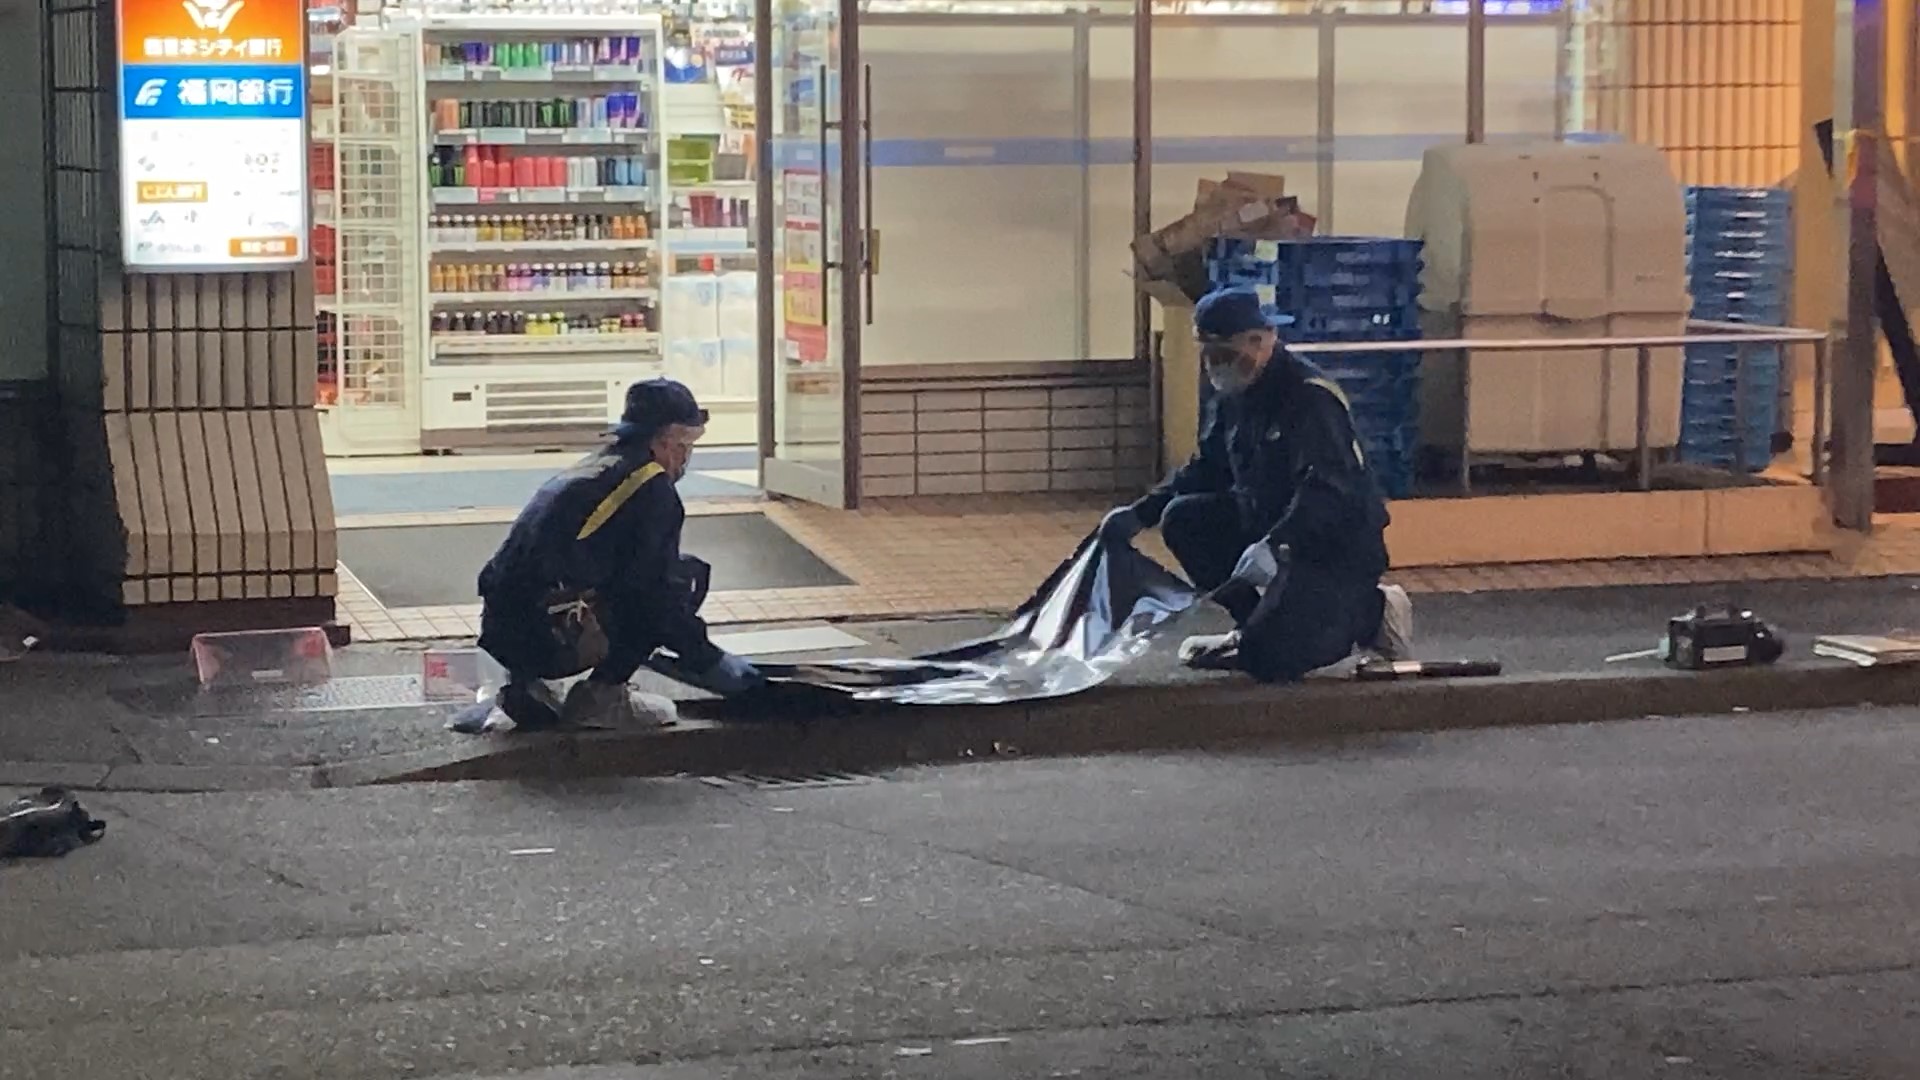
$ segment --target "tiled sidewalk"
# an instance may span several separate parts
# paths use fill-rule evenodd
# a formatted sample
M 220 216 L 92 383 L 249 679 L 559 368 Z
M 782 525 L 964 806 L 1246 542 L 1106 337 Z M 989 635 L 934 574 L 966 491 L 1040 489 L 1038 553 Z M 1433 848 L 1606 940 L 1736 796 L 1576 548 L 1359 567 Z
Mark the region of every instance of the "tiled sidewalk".
M 855 514 L 795 503 L 693 504 L 690 513 L 762 512 L 855 584 L 845 586 L 718 592 L 710 597 L 703 613 L 714 624 L 960 612 L 1006 612 L 1022 602 L 1097 522 L 1106 502 L 1043 496 L 997 496 L 988 501 L 972 498 L 875 501 Z M 1828 579 L 1920 574 L 1920 519 L 1890 516 L 1869 536 L 1834 554 L 1684 559 L 1651 559 L 1396 571 L 1392 577 L 1415 592 L 1464 592 L 1800 579 Z M 477 632 L 478 605 L 386 610 L 342 567 L 340 613 L 357 640 L 472 638 Z M 1155 533 L 1143 538 L 1143 549 L 1171 564 Z

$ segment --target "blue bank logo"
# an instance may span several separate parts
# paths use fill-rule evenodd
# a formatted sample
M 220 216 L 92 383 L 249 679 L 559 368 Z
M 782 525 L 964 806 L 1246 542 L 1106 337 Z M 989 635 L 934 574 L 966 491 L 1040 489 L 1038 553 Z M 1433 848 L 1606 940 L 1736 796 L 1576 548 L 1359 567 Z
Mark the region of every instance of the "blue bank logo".
M 126 66 L 123 76 L 123 110 L 127 119 L 300 119 L 306 114 L 305 70 L 299 65 L 139 65 Z

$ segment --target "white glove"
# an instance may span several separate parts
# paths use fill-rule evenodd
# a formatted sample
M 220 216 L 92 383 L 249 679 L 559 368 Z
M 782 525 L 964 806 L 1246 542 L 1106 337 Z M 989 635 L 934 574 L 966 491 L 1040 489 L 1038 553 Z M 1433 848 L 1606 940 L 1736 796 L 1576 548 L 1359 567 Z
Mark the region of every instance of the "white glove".
M 1275 549 L 1264 538 L 1248 546 L 1241 556 L 1229 581 L 1249 585 L 1259 589 L 1265 589 L 1278 577 L 1279 562 Z

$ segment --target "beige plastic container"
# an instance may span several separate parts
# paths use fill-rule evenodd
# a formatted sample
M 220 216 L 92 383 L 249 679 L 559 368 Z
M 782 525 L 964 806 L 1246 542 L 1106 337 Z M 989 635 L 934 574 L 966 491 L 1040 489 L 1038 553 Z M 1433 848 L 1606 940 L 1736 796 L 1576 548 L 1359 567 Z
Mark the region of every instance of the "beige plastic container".
M 1426 337 L 1568 339 L 1682 334 L 1692 305 L 1686 285 L 1683 193 L 1657 149 L 1628 144 L 1583 145 L 1545 144 L 1446 146 L 1427 151 L 1407 212 L 1407 236 L 1424 240 L 1421 306 Z M 1632 347 L 1572 351 L 1428 353 L 1422 367 L 1422 438 L 1428 445 L 1484 453 L 1565 453 L 1630 449 L 1635 445 L 1636 355 Z M 1654 447 L 1672 447 L 1679 439 L 1683 352 L 1677 347 L 1653 351 L 1648 438 Z

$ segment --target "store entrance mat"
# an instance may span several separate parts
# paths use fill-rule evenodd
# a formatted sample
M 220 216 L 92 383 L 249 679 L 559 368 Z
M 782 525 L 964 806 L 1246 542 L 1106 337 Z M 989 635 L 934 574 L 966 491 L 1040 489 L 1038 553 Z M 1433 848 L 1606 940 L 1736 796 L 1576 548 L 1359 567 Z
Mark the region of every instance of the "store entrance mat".
M 382 605 L 393 608 L 457 606 L 478 603 L 475 583 L 480 570 L 508 532 L 508 524 L 463 524 L 340 530 L 339 539 L 340 560 Z M 763 515 L 756 513 L 688 517 L 682 537 L 682 552 L 706 560 L 713 568 L 711 587 L 714 591 L 838 586 L 852 583 Z

